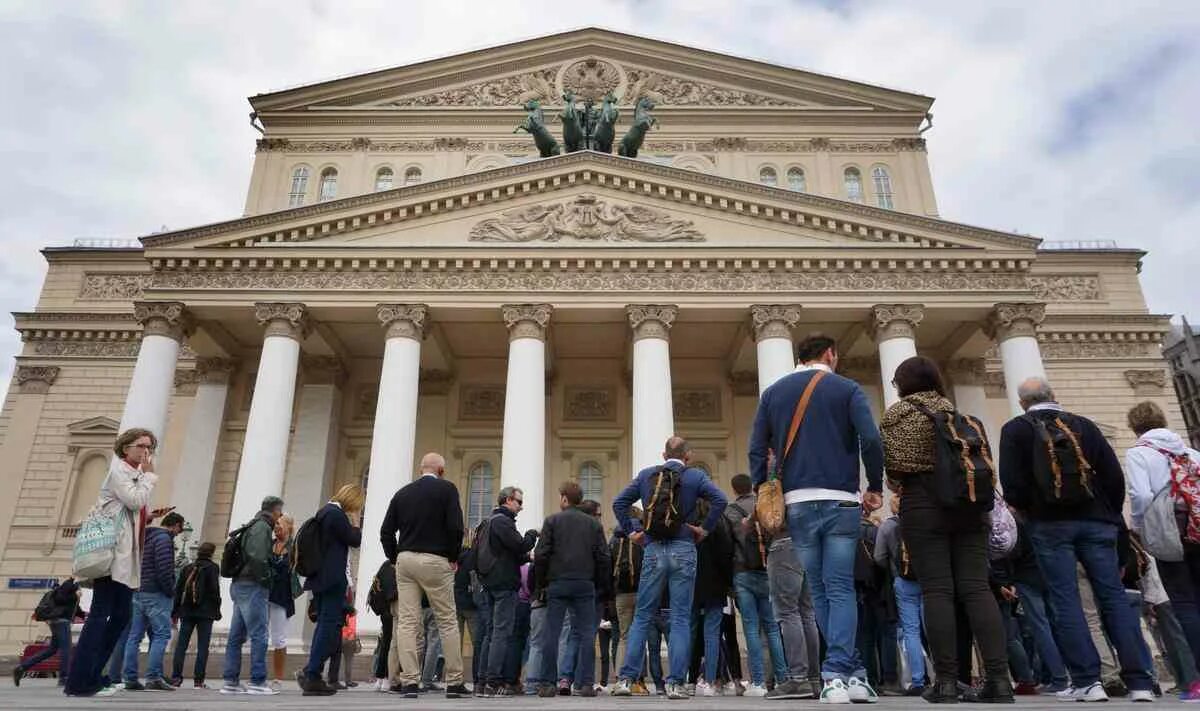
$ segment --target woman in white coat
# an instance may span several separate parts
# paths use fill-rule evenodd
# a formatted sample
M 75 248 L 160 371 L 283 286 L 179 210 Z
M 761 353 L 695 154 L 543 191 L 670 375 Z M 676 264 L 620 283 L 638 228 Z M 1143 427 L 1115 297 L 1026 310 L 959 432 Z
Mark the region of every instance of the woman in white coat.
M 116 690 L 111 687 L 102 687 L 101 672 L 130 617 L 133 591 L 139 589 L 143 532 L 151 517 L 147 509 L 157 477 L 153 472 L 153 454 L 158 443 L 155 435 L 147 429 L 134 428 L 121 433 L 116 441 L 108 475 L 101 488 L 96 506 L 105 515 L 115 517 L 117 522 L 117 536 L 113 562 L 109 574 L 89 581 L 93 589 L 92 605 L 75 648 L 64 692 L 70 696 L 110 695 Z

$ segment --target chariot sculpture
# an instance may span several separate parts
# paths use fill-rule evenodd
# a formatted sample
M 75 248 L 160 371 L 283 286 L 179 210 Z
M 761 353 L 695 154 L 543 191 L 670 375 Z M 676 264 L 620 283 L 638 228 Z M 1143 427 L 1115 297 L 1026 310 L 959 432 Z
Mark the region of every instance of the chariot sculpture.
M 513 132 L 524 131 L 532 136 L 541 158 L 583 150 L 591 150 L 607 153 L 612 152 L 619 117 L 618 98 L 612 91 L 607 92 L 597 107 L 591 97 L 578 104 L 574 91 L 568 90 L 563 94 L 564 108 L 558 116 L 562 125 L 562 144 L 555 140 L 546 125 L 544 112 L 539 99 L 530 99 L 524 105 L 526 118 Z M 650 128 L 658 125 L 657 119 L 650 113 L 655 107 L 655 101 L 643 95 L 635 102 L 634 121 L 619 143 L 618 155 L 636 158 Z

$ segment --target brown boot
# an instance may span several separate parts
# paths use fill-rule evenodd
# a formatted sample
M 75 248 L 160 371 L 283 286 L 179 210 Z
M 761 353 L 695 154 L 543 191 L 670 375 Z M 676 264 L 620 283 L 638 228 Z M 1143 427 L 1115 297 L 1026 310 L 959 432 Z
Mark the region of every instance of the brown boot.
M 272 678 L 276 680 L 280 680 L 284 679 L 285 669 L 287 657 L 287 649 L 280 649 L 272 650 L 272 665 L 273 669 Z

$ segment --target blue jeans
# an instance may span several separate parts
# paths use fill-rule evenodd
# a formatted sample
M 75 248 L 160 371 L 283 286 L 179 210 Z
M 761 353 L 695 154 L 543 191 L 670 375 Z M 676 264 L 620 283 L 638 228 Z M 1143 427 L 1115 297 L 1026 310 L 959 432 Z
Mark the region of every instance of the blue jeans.
M 23 661 L 18 666 L 24 671 L 36 666 L 57 653 L 59 661 L 59 686 L 64 685 L 69 672 L 70 663 L 71 641 L 70 621 L 63 619 L 46 621 L 51 633 L 51 643 L 47 648 Z
M 109 577 L 94 580 L 92 604 L 75 649 L 65 687 L 65 694 L 92 695 L 101 689 L 101 673 L 128 623 L 132 608 L 132 591 L 126 585 L 114 581 Z
M 893 581 L 900 627 L 903 639 L 903 647 L 910 671 L 911 685 L 917 687 L 924 687 L 926 674 L 924 652 L 922 641 L 922 621 L 923 617 L 922 592 L 919 583 L 896 576 Z
M 235 685 L 239 683 L 242 657 L 242 648 L 248 637 L 250 642 L 250 669 L 251 683 L 255 685 L 265 685 L 267 675 L 266 656 L 267 652 L 268 606 L 268 589 L 252 581 L 246 580 L 234 580 L 230 588 L 230 594 L 234 609 L 227 640 L 223 678 L 226 684 Z
M 774 671 L 774 678 L 780 683 L 788 678 L 788 672 L 779 625 L 776 620 L 770 598 L 768 574 L 764 571 L 744 571 L 734 574 L 734 585 L 738 609 L 741 613 L 752 682 L 757 685 L 765 684 L 765 675 L 760 626 L 765 628 L 768 646 Z
M 129 634 L 124 651 L 124 679 L 127 683 L 138 681 L 138 652 L 143 635 L 149 633 L 150 642 L 146 677 L 147 681 L 163 679 L 163 662 L 166 649 L 171 636 L 173 599 L 167 594 L 138 591 L 133 594 L 132 603 L 132 617 Z
M 802 564 L 808 575 L 818 627 L 828 647 L 821 674 L 824 680 L 856 678 L 866 680 L 866 672 L 860 660 L 856 645 L 857 623 L 857 603 L 854 585 L 854 565 L 860 534 L 861 507 L 856 504 L 827 500 L 789 504 L 786 509 L 789 533 Z
M 1148 690 L 1153 685 L 1148 670 L 1144 668 L 1140 624 L 1129 606 L 1118 570 L 1116 550 L 1117 528 L 1115 524 L 1086 520 L 1032 521 L 1029 528 L 1039 567 L 1046 582 L 1047 596 L 1062 654 L 1075 687 L 1086 687 L 1100 679 L 1100 660 L 1090 635 L 1082 608 L 1076 572 L 1076 562 L 1082 564 L 1091 585 L 1098 610 L 1120 661 L 1122 678 L 1129 690 Z
M 691 540 L 674 539 L 669 541 L 653 541 L 645 547 L 634 620 L 628 636 L 626 656 L 619 675 L 621 679 L 631 680 L 639 678 L 642 669 L 649 627 L 653 616 L 659 613 L 664 588 L 668 591 L 670 606 L 668 683 L 685 684 L 690 658 L 690 618 L 696 573 L 697 557 L 695 544 Z
M 481 649 L 481 658 L 479 666 L 480 677 L 488 684 L 498 685 L 501 681 L 504 664 L 515 622 L 517 591 L 513 590 L 484 590 L 483 603 L 479 608 L 482 625 L 486 626 L 485 639 Z
M 193 632 L 195 632 L 197 642 L 193 676 L 194 681 L 201 682 L 205 680 L 213 620 L 198 618 L 185 618 L 180 619 L 180 625 L 173 656 L 172 681 L 182 682 L 185 657 Z
M 522 602 L 518 600 L 516 605 L 514 627 L 505 656 L 502 673 L 502 680 L 506 683 L 517 683 L 520 679 L 520 671 L 530 637 L 530 619 L 531 611 L 529 602 Z
M 547 587 L 547 611 L 542 634 L 542 678 L 552 680 L 556 677 L 557 657 L 555 653 L 565 614 L 568 608 L 574 613 L 574 625 L 582 639 L 594 640 L 597 622 L 595 618 L 595 588 L 591 580 L 554 580 Z M 590 687 L 594 684 L 595 664 L 595 647 L 593 643 L 580 645 L 579 662 L 575 667 L 574 680 L 576 689 Z
M 723 602 L 714 602 L 694 610 L 692 617 L 692 632 L 691 636 L 695 641 L 697 631 L 702 632 L 704 668 L 703 673 L 703 679 L 713 685 L 718 685 L 717 677 L 720 658 L 722 614 Z M 695 629 L 702 626 L 702 630 Z
M 1016 586 L 1023 614 L 1018 620 L 1033 640 L 1039 657 L 1051 675 L 1052 685 L 1065 688 L 1069 683 L 1069 677 L 1052 630 L 1048 614 L 1045 593 L 1043 589 L 1019 581 Z
M 551 683 L 555 680 L 540 678 L 543 671 L 543 653 L 541 641 L 545 623 L 547 609 L 544 605 L 539 607 L 530 609 L 529 626 L 529 640 L 528 655 L 526 660 L 524 681 L 526 692 L 535 691 L 539 683 Z
M 304 669 L 307 679 L 312 682 L 321 679 L 326 661 L 331 659 L 341 648 L 341 630 L 345 620 L 345 607 L 346 585 L 342 584 L 326 590 L 314 593 L 314 599 L 317 618 L 313 633 L 308 661 Z
M 662 615 L 660 610 L 655 610 L 648 629 L 646 643 L 648 672 L 651 679 L 658 689 L 662 689 L 664 683 L 661 654 L 662 643 L 665 639 L 669 646 L 669 636 L 670 632 L 668 622 Z
M 557 679 L 569 681 L 574 680 L 574 672 L 577 664 L 580 644 L 580 638 L 576 628 L 573 611 L 568 609 L 558 641 L 557 668 Z

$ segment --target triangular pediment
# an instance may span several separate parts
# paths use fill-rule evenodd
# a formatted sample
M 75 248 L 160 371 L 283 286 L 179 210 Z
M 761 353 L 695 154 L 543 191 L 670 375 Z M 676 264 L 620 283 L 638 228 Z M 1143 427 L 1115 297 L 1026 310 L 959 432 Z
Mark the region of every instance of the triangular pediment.
M 110 437 L 115 437 L 118 433 L 119 423 L 111 418 L 103 416 L 98 416 L 75 422 L 67 425 L 68 434 L 73 436 L 90 435 L 98 435 Z
M 853 109 L 925 113 L 933 101 L 928 97 L 608 30 L 586 28 L 253 97 L 250 101 L 261 115 L 302 110 L 457 108 L 517 107 L 532 98 L 551 106 L 562 103 L 563 92 L 570 89 L 581 98 L 597 99 L 611 89 L 627 107 L 643 95 L 656 100 L 661 111 L 689 107 L 734 108 Z
M 607 247 L 844 248 L 901 250 L 934 258 L 972 259 L 987 253 L 1004 256 L 1032 256 L 1039 240 L 951 222 L 588 151 L 583 151 L 478 173 L 142 238 L 149 257 L 177 256 L 179 249 L 220 249 L 235 257 L 238 250 L 268 247 L 391 247 L 470 248 L 493 251 L 511 247 Z

